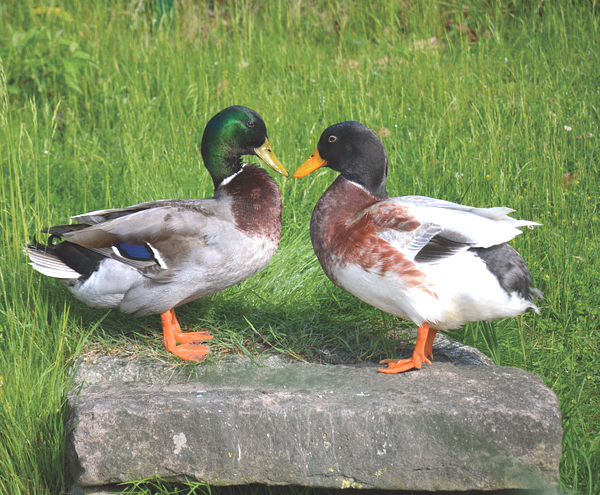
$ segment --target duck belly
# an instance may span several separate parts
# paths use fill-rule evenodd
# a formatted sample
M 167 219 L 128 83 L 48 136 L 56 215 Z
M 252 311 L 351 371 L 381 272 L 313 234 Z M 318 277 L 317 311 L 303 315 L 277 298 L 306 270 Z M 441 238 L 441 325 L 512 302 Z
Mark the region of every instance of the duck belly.
M 434 264 L 418 264 L 418 269 L 423 272 L 423 284 L 414 284 L 391 272 L 382 274 L 375 270 L 366 270 L 356 265 L 349 265 L 332 270 L 332 274 L 335 278 L 338 285 L 362 300 L 383 311 L 411 321 L 420 326 L 426 322 L 435 330 L 449 330 L 457 328 L 468 322 L 488 320 L 516 316 L 536 306 L 516 293 L 509 294 L 500 285 L 497 278 L 488 270 L 484 262 L 475 255 L 467 251 Z
M 406 281 L 395 273 L 389 272 L 382 274 L 378 270 L 366 269 L 354 264 L 349 264 L 342 267 L 337 267 L 330 270 L 336 284 L 365 302 L 381 310 L 415 323 L 420 326 L 427 321 L 439 321 L 443 319 L 444 311 L 434 293 L 423 289 L 422 285 L 413 285 Z
M 503 289 L 497 278 L 480 258 L 471 252 L 466 251 L 436 264 L 424 265 L 419 266 L 438 298 L 438 304 L 444 308 L 444 317 L 438 321 L 430 322 L 432 328 L 440 330 L 448 330 L 457 328 L 469 322 L 480 321 L 488 321 L 503 318 L 514 317 L 530 309 L 537 309 L 533 303 L 516 292 L 510 293 Z

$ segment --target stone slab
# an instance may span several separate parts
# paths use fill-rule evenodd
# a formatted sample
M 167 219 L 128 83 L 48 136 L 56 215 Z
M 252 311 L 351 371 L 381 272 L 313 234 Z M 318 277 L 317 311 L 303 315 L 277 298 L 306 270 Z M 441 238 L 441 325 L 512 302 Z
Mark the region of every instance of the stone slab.
M 117 495 L 121 494 L 126 493 L 123 488 L 116 485 L 107 485 L 100 487 L 82 487 L 74 483 L 69 490 L 68 495 Z
M 561 446 L 561 425 L 557 399 L 538 377 L 519 369 L 493 366 L 456 365 L 450 362 L 437 362 L 420 370 L 399 375 L 377 374 L 375 366 L 324 365 L 286 362 L 274 357 L 257 364 L 241 358 L 223 362 L 219 365 L 176 368 L 150 361 L 101 358 L 93 362 L 82 363 L 77 377 L 88 385 L 69 395 L 71 435 L 69 439 L 72 475 L 79 486 L 103 485 L 155 476 L 171 481 L 194 480 L 214 485 L 238 485 L 254 483 L 330 488 L 372 488 L 390 490 L 487 490 L 520 489 L 552 490 L 557 486 Z

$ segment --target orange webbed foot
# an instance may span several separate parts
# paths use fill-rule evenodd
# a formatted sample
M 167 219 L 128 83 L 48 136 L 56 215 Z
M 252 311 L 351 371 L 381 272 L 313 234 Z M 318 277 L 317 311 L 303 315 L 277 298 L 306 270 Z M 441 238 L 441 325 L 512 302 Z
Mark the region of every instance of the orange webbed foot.
M 180 343 L 190 343 L 201 342 L 214 339 L 213 335 L 206 331 L 202 332 L 183 332 L 174 334 L 176 341 Z
M 163 342 L 166 349 L 173 354 L 184 360 L 198 361 L 203 360 L 209 351 L 208 347 L 194 342 L 209 340 L 214 337 L 208 332 L 195 332 L 183 333 L 177 320 L 174 309 L 172 309 L 160 315 L 163 327 Z M 177 346 L 177 342 L 182 343 Z
M 404 372 L 413 369 L 421 369 L 423 362 L 430 364 L 430 360 L 423 356 L 415 357 L 413 354 L 413 357 L 405 359 L 386 359 L 381 361 L 380 364 L 387 364 L 388 367 L 377 370 L 382 373 L 392 374 Z
M 176 341 L 180 343 L 191 343 L 202 342 L 207 340 L 211 340 L 215 337 L 211 333 L 207 331 L 197 332 L 182 332 L 180 325 L 176 317 L 174 308 L 170 310 L 172 317 L 171 322 L 173 329 L 173 333 Z
M 427 322 L 417 329 L 417 342 L 412 357 L 405 359 L 386 359 L 381 361 L 380 364 L 388 364 L 387 368 L 378 369 L 378 372 L 390 374 L 401 373 L 413 369 L 421 369 L 423 363 L 431 364 L 430 358 L 433 358 L 433 354 L 432 347 L 436 332 L 436 330 L 430 330 Z
M 167 350 L 176 356 L 184 360 L 195 361 L 202 361 L 209 352 L 209 348 L 201 344 L 186 343 L 186 344 L 177 345 L 173 346 L 165 346 Z

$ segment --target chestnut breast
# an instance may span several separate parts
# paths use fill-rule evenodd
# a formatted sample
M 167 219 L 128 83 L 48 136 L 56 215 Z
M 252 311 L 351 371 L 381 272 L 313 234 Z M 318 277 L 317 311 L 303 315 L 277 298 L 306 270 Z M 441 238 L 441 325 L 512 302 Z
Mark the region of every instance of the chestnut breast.
M 254 165 L 246 164 L 240 173 L 224 186 L 223 190 L 232 200 L 231 209 L 238 229 L 253 237 L 260 236 L 272 241 L 279 241 L 281 234 L 281 226 L 282 204 L 280 190 L 275 182 L 265 170 Z
M 340 285 L 334 274 L 336 269 L 342 269 L 349 264 L 357 264 L 365 270 L 371 271 L 383 276 L 390 272 L 397 274 L 407 281 L 419 286 L 423 283 L 424 275 L 410 259 L 384 239 L 379 236 L 378 232 L 391 229 L 401 231 L 412 231 L 421 224 L 410 213 L 405 206 L 386 203 L 378 205 L 381 200 L 359 186 L 339 176 L 317 203 L 311 219 L 311 238 L 315 252 L 326 274 L 336 285 Z

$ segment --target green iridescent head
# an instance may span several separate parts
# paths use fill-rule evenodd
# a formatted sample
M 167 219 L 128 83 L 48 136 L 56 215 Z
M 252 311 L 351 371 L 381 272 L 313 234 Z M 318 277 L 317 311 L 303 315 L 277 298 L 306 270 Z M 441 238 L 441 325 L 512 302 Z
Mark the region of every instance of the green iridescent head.
M 277 172 L 287 177 L 289 175 L 287 171 L 274 154 L 268 140 L 266 125 L 258 113 L 248 108 L 240 106 L 232 106 L 223 110 L 211 118 L 204 131 L 201 147 L 201 152 L 205 165 L 213 179 L 215 188 L 225 179 L 241 169 L 241 156 L 253 154 L 257 156 L 270 167 Z

